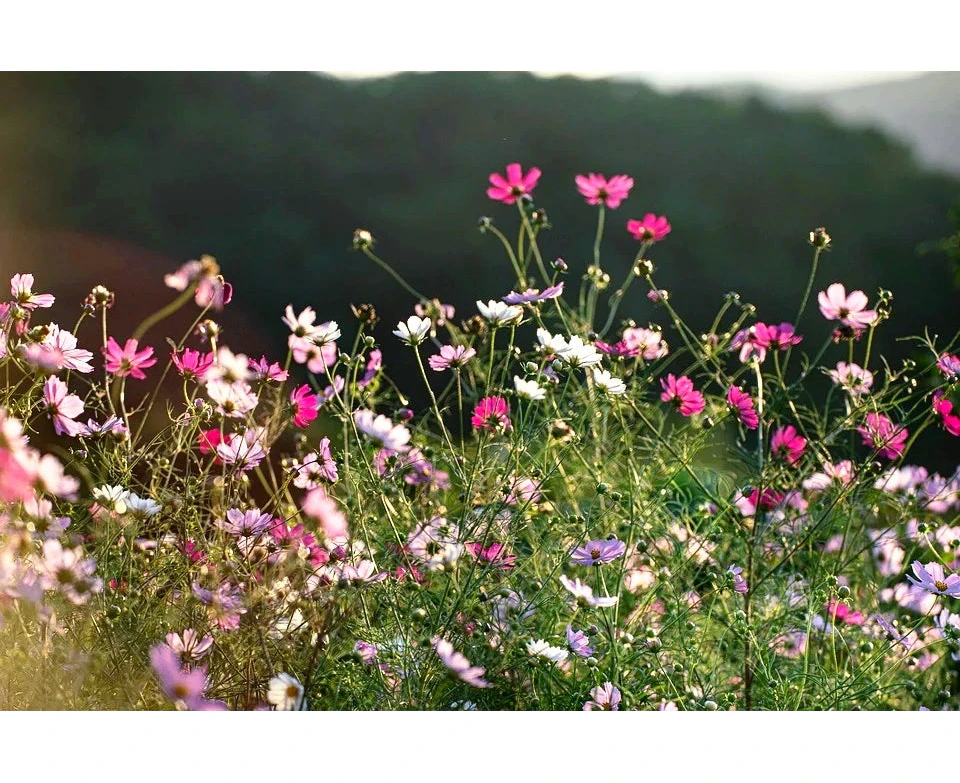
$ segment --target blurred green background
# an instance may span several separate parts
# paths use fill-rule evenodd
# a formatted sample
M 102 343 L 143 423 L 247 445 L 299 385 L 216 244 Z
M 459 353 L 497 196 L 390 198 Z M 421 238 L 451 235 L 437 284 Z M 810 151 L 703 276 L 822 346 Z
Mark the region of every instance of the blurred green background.
M 876 346 L 888 356 L 904 356 L 910 346 L 894 339 L 923 331 L 947 335 L 957 328 L 958 294 L 948 258 L 941 253 L 919 254 L 919 245 L 953 233 L 947 212 L 960 194 L 959 164 L 919 162 L 913 148 L 877 130 L 842 126 L 824 103 L 794 103 L 738 90 L 668 94 L 630 80 L 542 79 L 529 74 L 451 72 L 344 81 L 327 75 L 295 73 L 9 73 L 0 75 L 0 262 L 4 274 L 29 270 L 74 309 L 92 284 L 103 281 L 132 298 L 117 304 L 118 323 L 133 322 L 172 295 L 161 280 L 177 264 L 205 253 L 216 256 L 236 290 L 226 342 L 244 350 L 239 334 L 253 335 L 280 359 L 285 331 L 279 319 L 284 305 L 315 306 L 322 320 L 337 319 L 351 336 L 350 303 L 372 302 L 383 318 L 376 332 L 402 377 L 408 368 L 389 334 L 397 320 L 411 313 L 413 302 L 364 257 L 349 250 L 354 228 L 368 228 L 377 239 L 377 250 L 419 289 L 454 305 L 463 319 L 474 313 L 476 298 L 498 298 L 511 289 L 510 269 L 495 238 L 478 234 L 476 219 L 487 214 L 513 236 L 515 208 L 490 201 L 485 194 L 488 174 L 514 161 L 544 170 L 535 195 L 554 226 L 541 240 L 545 254 L 568 261 L 573 292 L 591 256 L 596 210 L 585 205 L 572 180 L 578 172 L 629 173 L 638 183 L 624 205 L 609 215 L 602 263 L 617 284 L 636 251 L 625 222 L 648 212 L 669 216 L 674 232 L 652 252 L 659 284 L 671 290 L 679 311 L 704 329 L 727 291 L 736 290 L 768 321 L 792 320 L 810 265 L 807 232 L 822 224 L 835 240 L 818 279 L 819 289 L 836 280 L 874 296 L 879 285 L 895 292 L 894 318 L 881 332 Z M 620 312 L 644 322 L 661 318 L 637 290 Z M 812 351 L 830 330 L 814 309 L 800 325 Z M 956 74 L 929 98 L 957 110 Z

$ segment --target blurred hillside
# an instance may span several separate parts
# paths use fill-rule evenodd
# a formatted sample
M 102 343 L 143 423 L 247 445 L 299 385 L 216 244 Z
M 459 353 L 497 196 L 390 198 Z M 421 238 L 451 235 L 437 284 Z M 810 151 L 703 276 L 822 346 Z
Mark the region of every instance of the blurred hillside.
M 514 210 L 486 199 L 487 175 L 514 160 L 545 172 L 535 194 L 555 227 L 542 239 L 546 254 L 568 260 L 572 288 L 590 259 L 596 215 L 579 197 L 572 180 L 578 172 L 630 173 L 638 183 L 625 205 L 609 217 L 603 260 L 615 281 L 622 277 L 635 249 L 624 223 L 649 211 L 669 216 L 675 232 L 652 252 L 661 284 L 673 291 L 679 309 L 705 328 L 725 292 L 736 289 L 759 306 L 761 319 L 792 319 L 810 264 L 807 231 L 824 224 L 836 243 L 822 268 L 821 286 L 839 280 L 874 295 L 878 285 L 895 291 L 895 319 L 879 340 L 882 351 L 902 355 L 908 348 L 893 337 L 919 332 L 925 323 L 941 335 L 956 329 L 958 298 L 946 259 L 915 254 L 920 242 L 950 234 L 946 213 L 960 191 L 958 178 L 924 170 L 907 146 L 873 130 L 842 127 L 820 109 L 783 110 L 754 97 L 733 101 L 703 94 L 663 94 L 641 84 L 499 73 L 404 74 L 377 80 L 344 82 L 311 73 L 0 74 L 0 229 L 63 230 L 108 237 L 178 261 L 212 253 L 236 287 L 235 305 L 283 345 L 282 307 L 314 305 L 323 319 L 338 319 L 350 335 L 349 303 L 373 302 L 384 318 L 377 330 L 392 352 L 391 324 L 411 311 L 412 302 L 366 259 L 348 249 L 354 228 L 367 227 L 378 240 L 377 249 L 420 289 L 454 304 L 466 318 L 475 299 L 500 297 L 511 288 L 509 268 L 495 239 L 476 232 L 476 218 L 485 213 L 513 232 Z M 642 321 L 661 317 L 639 293 L 621 311 Z M 4 261 L 37 274 L 45 291 L 57 270 L 40 271 L 31 257 Z M 800 329 L 814 345 L 829 331 L 826 324 L 810 315 Z M 158 282 L 169 267 L 149 271 Z

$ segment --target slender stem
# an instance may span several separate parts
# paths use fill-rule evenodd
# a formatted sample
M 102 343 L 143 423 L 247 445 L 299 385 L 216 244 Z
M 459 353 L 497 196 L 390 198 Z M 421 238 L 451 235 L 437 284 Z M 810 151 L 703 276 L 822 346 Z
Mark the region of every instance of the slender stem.
M 187 287 L 179 297 L 146 318 L 137 326 L 133 333 L 132 337 L 139 341 L 148 330 L 161 321 L 175 313 L 193 297 L 196 287 L 195 283 Z
M 422 303 L 426 303 L 430 300 L 414 288 L 388 264 L 371 251 L 368 247 L 364 247 L 362 252 L 369 258 L 375 262 L 409 293 L 416 298 Z

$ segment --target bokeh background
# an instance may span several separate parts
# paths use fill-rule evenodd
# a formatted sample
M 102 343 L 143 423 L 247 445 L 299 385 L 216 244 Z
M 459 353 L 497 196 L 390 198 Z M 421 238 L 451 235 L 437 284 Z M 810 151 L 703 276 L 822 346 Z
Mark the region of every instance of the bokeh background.
M 578 172 L 629 173 L 637 183 L 628 201 L 609 217 L 603 260 L 616 285 L 636 251 L 624 223 L 649 211 L 668 216 L 674 231 L 651 255 L 680 312 L 705 329 L 727 291 L 738 291 L 768 321 L 792 320 L 809 267 L 808 231 L 824 225 L 834 239 L 818 283 L 841 281 L 872 295 L 882 286 L 895 292 L 894 318 L 880 333 L 877 348 L 894 359 L 914 349 L 898 339 L 924 330 L 948 336 L 958 327 L 955 269 L 940 240 L 958 232 L 950 213 L 960 193 L 960 74 L 877 75 L 865 86 L 704 85 L 656 74 L 622 74 L 601 79 L 495 72 L 402 73 L 363 79 L 316 73 L 9 73 L 0 75 L 0 272 L 32 271 L 59 299 L 54 317 L 71 326 L 89 286 L 100 281 L 119 293 L 113 317 L 118 336 L 173 295 L 161 278 L 187 259 L 213 254 L 235 287 L 235 300 L 223 317 L 227 342 L 246 353 L 283 358 L 285 328 L 279 321 L 284 305 L 312 306 L 353 334 L 349 304 L 374 303 L 382 319 L 376 333 L 400 382 L 412 369 L 389 334 L 397 320 L 410 314 L 413 302 L 368 260 L 350 249 L 353 230 L 361 226 L 375 234 L 378 251 L 419 289 L 454 305 L 462 318 L 473 314 L 476 298 L 498 298 L 511 289 L 510 268 L 496 239 L 476 231 L 477 217 L 488 214 L 505 229 L 515 227 L 515 209 L 486 199 L 487 174 L 515 161 L 544 171 L 535 194 L 553 226 L 541 239 L 546 255 L 568 261 L 572 290 L 592 256 L 596 211 L 584 204 L 572 181 Z M 661 318 L 639 291 L 620 311 L 642 323 Z M 960 451 L 942 437 L 925 451 L 938 466 L 955 465 Z M 813 310 L 799 329 L 815 347 L 830 330 Z

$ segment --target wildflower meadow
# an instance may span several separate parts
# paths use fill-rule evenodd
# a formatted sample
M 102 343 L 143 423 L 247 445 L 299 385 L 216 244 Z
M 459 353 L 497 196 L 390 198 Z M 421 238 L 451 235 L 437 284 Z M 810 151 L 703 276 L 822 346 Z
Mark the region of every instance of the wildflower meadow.
M 248 355 L 216 320 L 233 298 L 228 260 L 203 256 L 161 274 L 171 297 L 129 334 L 116 332 L 111 315 L 143 309 L 96 279 L 83 303 L 57 300 L 57 280 L 34 279 L 27 259 L 0 308 L 0 703 L 5 710 L 544 710 L 585 711 L 936 710 L 960 708 L 960 471 L 944 476 L 915 462 L 914 445 L 922 432 L 955 446 L 960 435 L 959 335 L 901 335 L 912 356 L 894 363 L 872 349 L 877 330 L 896 330 L 895 291 L 861 291 L 856 279 L 836 280 L 829 261 L 852 239 L 797 225 L 797 244 L 810 250 L 809 278 L 792 312 L 763 312 L 730 291 L 702 334 L 685 320 L 683 292 L 657 286 L 658 257 L 684 219 L 631 201 L 632 177 L 589 173 L 558 183 L 533 166 L 511 163 L 488 177 L 489 214 L 477 223 L 495 261 L 512 269 L 513 291 L 491 290 L 477 269 L 475 311 L 456 312 L 439 291 L 417 291 L 390 261 L 389 243 L 360 228 L 352 238 L 358 274 L 386 274 L 409 305 L 409 317 L 395 325 L 379 323 L 375 303 L 356 303 L 349 312 L 317 313 L 291 278 L 289 307 L 275 315 L 290 334 L 269 356 Z M 591 258 L 550 257 L 540 249 L 552 191 L 575 187 L 597 220 Z M 625 279 L 611 279 L 602 241 L 611 232 L 629 232 L 636 249 Z M 390 361 L 412 361 L 420 374 L 417 388 L 400 388 L 389 376 Z M 167 319 L 185 310 L 194 316 L 188 331 L 170 334 Z M 644 314 L 642 323 L 622 317 L 623 303 Z

